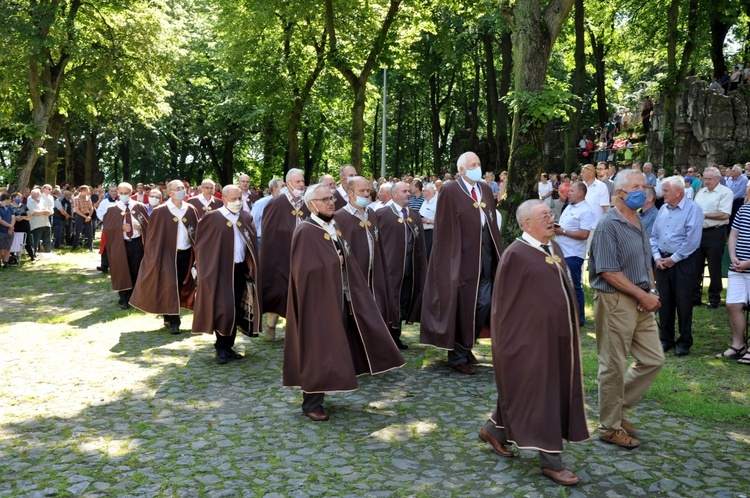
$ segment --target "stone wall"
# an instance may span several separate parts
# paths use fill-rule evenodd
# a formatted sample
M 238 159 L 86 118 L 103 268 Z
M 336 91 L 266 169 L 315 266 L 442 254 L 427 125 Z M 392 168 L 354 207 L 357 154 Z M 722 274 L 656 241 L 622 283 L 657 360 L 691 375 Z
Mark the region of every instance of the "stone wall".
M 693 165 L 703 168 L 712 163 L 728 165 L 750 161 L 750 93 L 743 91 L 736 91 L 727 96 L 717 94 L 709 88 L 708 83 L 696 77 L 686 79 L 686 89 L 677 105 L 677 120 L 675 126 L 675 166 Z M 656 167 L 661 167 L 662 162 L 664 118 L 662 104 L 655 104 L 653 120 L 653 131 L 646 137 L 649 149 L 648 160 Z

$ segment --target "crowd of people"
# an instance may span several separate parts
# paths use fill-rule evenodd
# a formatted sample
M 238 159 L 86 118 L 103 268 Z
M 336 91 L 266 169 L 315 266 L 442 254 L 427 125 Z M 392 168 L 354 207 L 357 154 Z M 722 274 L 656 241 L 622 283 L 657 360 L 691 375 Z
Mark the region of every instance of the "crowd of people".
M 750 85 L 750 62 L 745 63 L 744 66 L 739 62 L 735 62 L 731 70 L 731 75 L 729 70 L 725 70 L 723 75 L 719 78 L 715 77 L 711 78 L 710 88 L 718 94 L 725 95 L 736 90 L 745 85 Z
M 744 337 L 743 305 L 750 299 L 750 210 L 746 204 L 749 166 L 686 168 L 687 176 L 653 173 L 649 162 L 618 171 L 613 162 L 585 163 L 578 174 L 541 174 L 537 199 L 526 200 L 514 214 L 523 234 L 504 248 L 497 202 L 505 195 L 506 174 L 483 173 L 479 156 L 469 151 L 457 158 L 457 173 L 439 178 L 363 178 L 349 165 L 306 186 L 302 170 L 290 169 L 284 178 L 273 178 L 263 193 L 252 187 L 247 174 L 223 188 L 208 178 L 193 188 L 181 179 L 155 185 L 121 183 L 106 190 L 44 186 L 29 190 L 28 195 L 0 193 L 0 248 L 7 264 L 9 241 L 17 230 L 29 234 L 29 259 L 67 243 L 91 250 L 96 219 L 101 220 L 101 270 L 108 272 L 121 309 L 135 308 L 161 317 L 170 334 L 181 334 L 181 309 L 193 310 L 192 332 L 215 335 L 215 359 L 221 365 L 243 358 L 234 348 L 237 332 L 274 341 L 279 317 L 286 319 L 282 384 L 302 391 L 302 413 L 315 422 L 329 420 L 325 393 L 355 391 L 361 374 L 378 374 L 404 366 L 408 345 L 401 335 L 403 323 L 420 323 L 419 343 L 446 350 L 447 366 L 462 376 L 476 374 L 474 347 L 484 328 L 489 325 L 498 398 L 493 414 L 478 434 L 500 457 L 516 457 L 513 447 L 539 450 L 542 473 L 559 484 L 572 485 L 580 480 L 562 461 L 563 441 L 589 440 L 584 404 L 579 331 L 585 320 L 582 274 L 585 260 L 594 294 L 594 318 L 599 366 L 599 439 L 626 448 L 638 447 L 637 430 L 626 418 L 662 368 L 668 351 L 687 356 L 692 345 L 692 308 L 701 303 L 704 264 L 709 266 L 708 308 L 718 308 L 722 291 L 721 258 L 728 239 L 731 264 L 726 300 L 732 335 L 731 347 L 716 356 L 750 364 Z

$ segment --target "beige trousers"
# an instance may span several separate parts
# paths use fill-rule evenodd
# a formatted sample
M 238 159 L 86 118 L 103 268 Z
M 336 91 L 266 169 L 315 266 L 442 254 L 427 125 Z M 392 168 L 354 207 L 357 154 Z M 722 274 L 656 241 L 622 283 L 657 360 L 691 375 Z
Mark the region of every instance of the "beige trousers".
M 600 433 L 610 433 L 621 428 L 621 422 L 626 411 L 634 407 L 653 381 L 663 366 L 665 358 L 661 345 L 657 324 L 653 313 L 637 310 L 637 299 L 621 292 L 609 293 L 597 291 L 594 294 L 594 311 L 599 369 L 599 387 Z M 629 354 L 633 356 L 635 362 L 628 366 Z

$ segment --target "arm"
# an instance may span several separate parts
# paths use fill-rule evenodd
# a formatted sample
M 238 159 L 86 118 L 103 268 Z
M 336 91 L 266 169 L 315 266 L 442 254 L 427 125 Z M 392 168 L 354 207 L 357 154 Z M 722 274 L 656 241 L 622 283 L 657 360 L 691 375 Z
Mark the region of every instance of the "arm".
M 621 272 L 604 272 L 600 274 L 604 280 L 619 291 L 629 295 L 637 300 L 641 311 L 656 311 L 660 306 L 659 298 L 654 294 L 643 290 L 635 285 Z

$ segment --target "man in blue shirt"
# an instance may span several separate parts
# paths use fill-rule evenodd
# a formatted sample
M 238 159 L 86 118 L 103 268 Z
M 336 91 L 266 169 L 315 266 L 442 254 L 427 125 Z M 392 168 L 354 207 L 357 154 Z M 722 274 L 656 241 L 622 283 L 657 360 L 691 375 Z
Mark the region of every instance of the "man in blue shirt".
M 684 356 L 688 354 L 693 341 L 691 329 L 692 325 L 692 291 L 695 281 L 698 264 L 697 250 L 701 242 L 703 218 L 703 213 L 699 206 L 685 196 L 683 178 L 673 175 L 662 182 L 664 204 L 659 211 L 652 229 L 650 240 L 652 252 L 656 267 L 656 279 L 661 305 L 659 310 L 660 326 L 660 336 L 664 352 L 674 348 L 676 356 Z M 675 342 L 675 314 L 679 320 L 679 337 Z
M 11 202 L 10 194 L 4 193 L 0 195 L 0 257 L 2 257 L 2 266 L 7 268 L 10 255 L 10 250 L 14 236 L 14 209 L 10 206 Z

